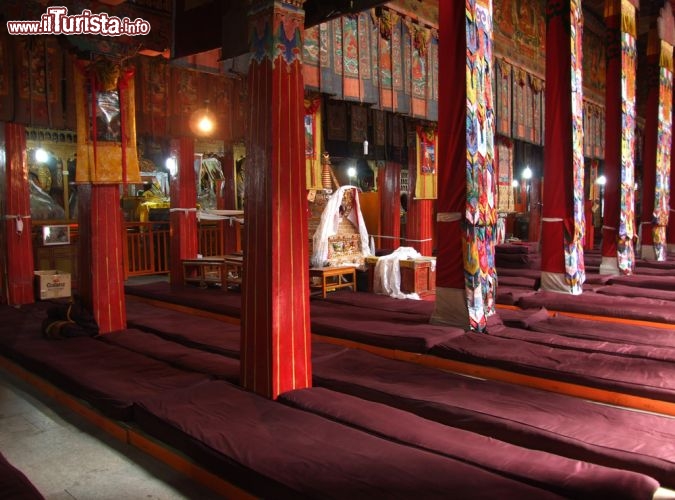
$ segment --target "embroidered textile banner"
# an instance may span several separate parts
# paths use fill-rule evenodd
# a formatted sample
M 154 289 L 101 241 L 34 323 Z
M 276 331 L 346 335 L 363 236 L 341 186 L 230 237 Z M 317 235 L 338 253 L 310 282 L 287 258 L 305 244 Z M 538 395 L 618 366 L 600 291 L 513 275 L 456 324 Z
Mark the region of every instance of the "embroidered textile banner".
M 417 158 L 416 167 L 415 199 L 437 199 L 437 170 L 438 166 L 437 155 L 438 136 L 436 130 L 427 127 L 417 126 L 416 143 Z
M 670 162 L 672 131 L 672 105 L 673 75 L 673 47 L 662 41 L 661 67 L 659 73 L 659 99 L 656 165 L 655 196 L 652 230 L 654 249 L 658 261 L 665 261 L 667 248 L 666 231 L 668 223 L 670 204 Z
M 136 142 L 134 71 L 130 69 L 123 71 L 117 63 L 102 58 L 93 62 L 77 61 L 74 72 L 76 99 L 77 133 L 77 159 L 76 182 L 99 184 L 140 183 L 140 176 Z
M 475 0 L 466 0 L 466 32 L 467 54 L 466 77 L 467 92 L 466 113 L 466 206 L 464 267 L 465 275 L 465 288 L 471 329 L 480 332 L 487 329 L 487 317 L 494 313 L 497 279 L 494 258 L 494 229 L 497 222 L 496 178 L 494 156 L 494 133 L 495 129 L 492 82 L 490 71 L 493 58 L 491 1 L 485 7 Z
M 323 148 L 321 123 L 322 123 L 321 103 L 322 101 L 320 96 L 316 96 L 311 98 L 305 98 L 304 103 L 305 112 L 304 117 L 305 145 L 306 181 L 306 186 L 308 190 L 317 189 L 323 189 L 322 178 L 322 166 L 321 161 Z
M 636 84 L 637 50 L 635 32 L 631 33 L 623 31 L 621 35 L 621 101 L 623 102 L 622 111 L 621 171 L 619 228 L 617 234 L 617 266 L 622 273 L 631 273 L 635 264 L 633 240 L 635 233 L 635 174 L 636 126 Z M 632 19 L 635 19 L 635 10 L 632 8 Z

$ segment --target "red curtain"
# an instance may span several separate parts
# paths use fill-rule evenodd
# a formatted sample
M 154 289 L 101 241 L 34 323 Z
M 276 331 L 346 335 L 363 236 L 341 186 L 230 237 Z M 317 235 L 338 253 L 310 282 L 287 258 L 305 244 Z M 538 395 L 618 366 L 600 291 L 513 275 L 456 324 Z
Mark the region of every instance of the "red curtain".
M 459 220 L 438 223 L 438 246 L 437 287 L 464 289 L 464 262 L 462 253 L 463 235 L 462 222 L 466 207 L 466 86 L 456 83 L 466 81 L 466 45 L 465 22 L 466 13 L 464 2 L 439 2 L 439 19 L 440 31 L 445 35 L 439 38 L 439 55 L 444 59 L 439 69 L 439 88 L 444 89 L 452 89 L 452 92 L 440 92 L 439 100 L 438 156 L 439 160 L 437 209 L 439 213 L 459 214 Z

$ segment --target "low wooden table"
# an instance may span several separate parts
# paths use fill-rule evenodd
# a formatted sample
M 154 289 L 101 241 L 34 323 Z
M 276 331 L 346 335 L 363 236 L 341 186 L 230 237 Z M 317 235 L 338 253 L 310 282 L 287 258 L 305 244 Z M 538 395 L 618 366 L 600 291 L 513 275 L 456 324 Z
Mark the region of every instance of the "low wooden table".
M 183 266 L 183 280 L 185 284 L 196 284 L 204 289 L 209 285 L 218 285 L 222 286 L 226 281 L 226 257 L 218 256 L 207 257 L 194 259 L 186 259 L 182 260 Z
M 239 254 L 229 254 L 224 256 L 225 261 L 224 263 L 225 271 L 224 269 L 225 282 L 227 287 L 236 287 L 241 288 L 243 281 L 243 255 Z
M 328 292 L 344 288 L 351 287 L 352 291 L 356 292 L 356 267 L 319 267 L 317 268 L 310 268 L 309 272 L 310 286 L 310 290 L 316 290 L 321 292 L 323 298 L 325 298 Z M 348 281 L 342 280 L 344 276 Z

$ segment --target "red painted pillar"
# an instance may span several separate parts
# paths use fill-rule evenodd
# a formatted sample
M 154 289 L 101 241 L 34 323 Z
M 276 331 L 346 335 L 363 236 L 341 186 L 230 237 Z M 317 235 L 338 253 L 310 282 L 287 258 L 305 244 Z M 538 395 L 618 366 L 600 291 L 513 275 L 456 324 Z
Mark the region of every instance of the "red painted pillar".
M 439 2 L 439 31 L 444 34 L 439 39 L 439 85 L 443 90 L 439 98 L 438 161 L 438 212 L 437 219 L 438 247 L 436 305 L 431 321 L 483 332 L 487 327 L 487 318 L 494 313 L 494 297 L 496 293 L 496 275 L 494 265 L 494 233 L 497 220 L 496 203 L 496 184 L 494 156 L 494 124 L 491 119 L 482 118 L 494 116 L 491 83 L 488 69 L 492 63 L 492 21 L 491 2 L 478 1 L 474 2 Z
M 126 313 L 124 295 L 124 275 L 122 250 L 125 243 L 122 213 L 120 205 L 120 197 L 119 184 L 109 185 L 92 185 L 91 192 L 91 252 L 92 306 L 99 328 L 99 333 L 106 333 L 126 328 Z
M 311 342 L 309 316 L 309 264 L 304 145 L 304 94 L 302 70 L 302 41 L 304 29 L 304 12 L 301 8 L 302 1 L 283 2 L 270 0 L 253 1 L 249 17 L 249 37 L 252 55 L 248 75 L 250 110 L 245 191 L 246 209 L 244 248 L 244 275 L 242 309 L 242 386 L 268 398 L 275 398 L 284 391 L 311 386 Z
M 183 284 L 183 271 L 182 260 L 196 258 L 198 253 L 198 235 L 196 213 L 196 186 L 194 138 L 190 137 L 184 137 L 172 140 L 171 147 L 172 156 L 177 162 L 176 174 L 171 178 L 170 189 L 171 209 L 170 276 L 170 284 Z
M 675 24 L 670 4 L 666 3 L 660 11 L 658 22 L 653 25 L 649 32 L 647 45 L 648 91 L 645 127 L 641 226 L 641 258 L 662 261 L 666 260 L 666 229 L 669 217 L 670 155 L 672 146 L 673 62 L 673 45 L 675 45 Z
M 604 209 L 602 235 L 602 259 L 600 267 L 600 274 L 631 274 L 634 267 L 634 252 L 633 243 L 635 218 L 634 209 L 634 166 L 635 144 L 636 102 L 635 88 L 637 57 L 636 32 L 636 0 L 630 3 L 619 0 L 606 2 L 605 15 L 608 37 L 606 76 L 605 123 L 605 160 L 604 173 L 606 180 L 604 191 Z M 587 218 L 587 228 L 591 227 L 591 221 Z M 632 84 L 621 85 L 624 80 Z
M 25 126 L 12 123 L 0 124 L 0 187 L 5 187 L 0 192 L 4 199 L 5 213 L 0 214 L 3 219 L 4 262 L 6 273 L 7 287 L 5 291 L 8 304 L 13 305 L 34 303 L 34 272 L 33 249 L 31 236 L 32 232 L 25 136 Z M 4 204 L 0 201 L 0 207 Z
M 541 282 L 543 289 L 572 294 L 580 294 L 585 277 L 583 254 L 584 225 L 583 158 L 582 88 L 581 73 L 582 52 L 581 43 L 582 16 L 580 3 L 575 0 L 548 0 L 547 4 L 545 117 L 544 190 L 545 201 L 542 212 L 541 245 L 542 249 Z
M 378 177 L 379 184 L 378 188 L 381 198 L 381 234 L 386 237 L 382 238 L 381 247 L 384 249 L 396 250 L 400 245 L 400 174 L 401 168 L 400 164 L 390 162 L 386 162 L 383 170 Z
M 120 203 L 119 184 L 87 184 L 78 185 L 78 211 L 79 241 L 78 264 L 80 280 L 78 291 L 84 306 L 92 311 L 99 327 L 99 332 L 103 334 L 126 328 L 126 313 L 124 293 L 123 245 L 127 243 L 124 238 L 123 218 Z

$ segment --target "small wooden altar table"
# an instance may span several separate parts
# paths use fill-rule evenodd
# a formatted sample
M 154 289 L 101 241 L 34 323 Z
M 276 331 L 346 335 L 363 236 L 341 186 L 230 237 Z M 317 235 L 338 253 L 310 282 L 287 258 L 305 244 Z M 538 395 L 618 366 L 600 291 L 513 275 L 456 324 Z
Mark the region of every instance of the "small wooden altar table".
M 352 291 L 356 292 L 356 267 L 320 267 L 310 268 L 309 272 L 310 284 L 310 289 L 320 290 L 323 298 L 326 297 L 327 292 L 347 287 L 351 287 Z M 343 276 L 347 281 L 343 282 Z

